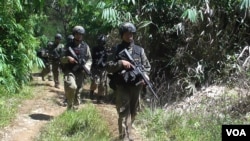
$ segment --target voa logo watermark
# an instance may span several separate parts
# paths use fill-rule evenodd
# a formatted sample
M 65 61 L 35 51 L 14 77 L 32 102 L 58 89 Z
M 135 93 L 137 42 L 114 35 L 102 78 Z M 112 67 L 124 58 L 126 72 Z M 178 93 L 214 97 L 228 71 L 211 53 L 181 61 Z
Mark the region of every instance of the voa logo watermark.
M 246 136 L 246 133 L 244 129 L 226 129 L 226 132 L 228 136 Z
M 228 141 L 234 139 L 232 140 L 237 140 L 235 139 L 242 141 L 250 141 L 249 139 L 250 131 L 250 125 L 222 125 L 222 141 Z

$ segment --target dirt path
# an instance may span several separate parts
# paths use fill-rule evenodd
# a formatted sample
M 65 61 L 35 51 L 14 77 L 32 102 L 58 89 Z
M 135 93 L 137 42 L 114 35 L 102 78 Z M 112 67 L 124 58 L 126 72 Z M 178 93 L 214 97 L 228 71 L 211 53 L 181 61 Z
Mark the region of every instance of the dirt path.
M 67 110 L 65 109 L 67 108 L 62 106 L 58 103 L 63 100 L 63 89 L 57 89 L 53 87 L 53 82 L 51 81 L 43 81 L 38 77 L 34 77 L 34 80 L 32 84 L 35 88 L 33 92 L 35 96 L 34 97 L 34 98 L 29 100 L 25 100 L 19 107 L 17 117 L 10 125 L 6 127 L 2 130 L 0 130 L 0 137 L 1 141 L 31 141 L 38 135 L 41 128 L 54 117 L 60 115 L 63 111 Z
M 17 117 L 10 125 L 0 130 L 0 141 L 33 141 L 39 134 L 42 127 L 52 119 L 57 116 L 63 113 L 67 108 L 62 106 L 62 102 L 64 99 L 64 94 L 62 85 L 59 89 L 53 87 L 53 81 L 42 81 L 40 77 L 34 77 L 32 84 L 35 88 L 33 92 L 35 94 L 34 98 L 29 100 L 25 100 L 19 107 Z M 116 139 L 118 134 L 117 121 L 117 114 L 114 105 L 108 104 L 95 104 L 103 119 L 107 121 L 108 127 L 110 131 L 112 136 Z M 141 137 L 135 132 L 135 141 L 142 141 Z

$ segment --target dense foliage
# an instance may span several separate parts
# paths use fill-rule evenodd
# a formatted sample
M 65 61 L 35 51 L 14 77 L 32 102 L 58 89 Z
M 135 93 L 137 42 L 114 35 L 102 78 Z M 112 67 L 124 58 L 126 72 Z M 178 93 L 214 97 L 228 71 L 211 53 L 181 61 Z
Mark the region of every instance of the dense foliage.
M 34 32 L 33 27 L 38 21 L 40 17 L 34 13 L 30 13 L 32 10 L 25 6 L 25 3 L 21 3 L 21 1 L 6 0 L 1 2 L 0 9 L 0 29 L 1 33 L 0 38 L 0 85 L 1 89 L 5 89 L 8 92 L 14 92 L 19 89 L 30 80 L 30 73 L 35 63 L 40 64 L 39 59 L 37 59 L 35 50 L 39 43 L 37 39 L 33 35 Z
M 37 1 L 33 0 L 4 0 L 1 4 L 0 31 L 1 29 L 0 42 L 0 83 L 2 87 L 8 86 L 8 91 L 15 91 L 24 84 L 29 81 L 29 74 L 34 64 L 39 64 L 39 59 L 36 58 L 35 51 L 39 46 L 40 41 L 42 46 L 58 32 L 66 36 L 71 33 L 72 26 L 81 25 L 85 28 L 87 33 L 85 39 L 92 46 L 94 45 L 98 34 L 104 33 L 109 35 L 109 46 L 112 46 L 120 40 L 116 29 L 121 22 L 128 21 L 134 22 L 138 30 L 136 37 L 136 42 L 145 48 L 151 62 L 153 69 L 151 77 L 157 87 L 157 91 L 163 101 L 165 101 L 174 94 L 174 96 L 191 94 L 204 85 L 216 83 L 231 83 L 236 80 L 239 68 L 236 58 L 243 48 L 249 44 L 248 38 L 249 24 L 249 0 L 238 0 L 234 1 L 228 0 L 215 1 L 203 0 L 164 0 L 137 0 L 95 0 L 91 1 L 85 0 L 41 0 Z

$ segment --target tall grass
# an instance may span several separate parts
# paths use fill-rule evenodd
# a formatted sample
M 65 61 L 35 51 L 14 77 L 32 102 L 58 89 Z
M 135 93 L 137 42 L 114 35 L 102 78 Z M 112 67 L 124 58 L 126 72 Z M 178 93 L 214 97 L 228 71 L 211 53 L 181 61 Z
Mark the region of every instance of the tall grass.
M 221 113 L 209 112 L 211 113 L 203 112 L 203 113 L 198 111 L 188 112 L 189 111 L 179 112 L 177 111 L 167 112 L 162 109 L 156 109 L 153 111 L 147 108 L 139 113 L 136 120 L 135 124 L 145 137 L 149 141 L 221 141 L 221 128 L 223 124 L 248 124 L 249 120 L 243 117 L 239 117 L 235 118 L 230 113 L 222 115 Z
M 58 117 L 57 117 L 51 122 L 42 130 L 41 134 L 38 138 L 37 141 L 88 141 L 110 141 L 111 139 L 106 123 L 102 120 L 97 110 L 94 106 L 94 105 L 89 103 L 82 109 L 76 112 L 77 111 L 67 111 Z
M 205 97 L 198 102 L 195 98 L 195 103 L 188 105 L 181 105 L 188 108 L 183 109 L 176 107 L 166 110 L 167 109 L 155 109 L 152 111 L 149 107 L 139 113 L 136 120 L 135 124 L 142 133 L 146 140 L 151 141 L 203 141 L 221 141 L 221 129 L 223 124 L 249 124 L 250 119 L 248 113 L 247 115 L 248 110 L 249 96 L 243 97 L 231 90 L 216 96 L 209 98 Z

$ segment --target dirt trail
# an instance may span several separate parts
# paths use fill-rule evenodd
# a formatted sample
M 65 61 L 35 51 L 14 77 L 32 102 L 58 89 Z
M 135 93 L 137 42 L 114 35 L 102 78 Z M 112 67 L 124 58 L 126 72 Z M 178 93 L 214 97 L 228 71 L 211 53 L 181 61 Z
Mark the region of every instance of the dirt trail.
M 19 105 L 18 113 L 16 117 L 10 125 L 0 130 L 0 141 L 33 141 L 39 134 L 42 127 L 52 119 L 57 116 L 63 113 L 67 108 L 62 106 L 62 102 L 64 99 L 64 92 L 62 84 L 59 89 L 53 87 L 54 83 L 51 81 L 42 81 L 40 77 L 34 76 L 34 80 L 33 80 L 32 84 L 35 88 L 33 92 L 35 95 L 33 99 L 23 101 L 23 103 Z M 107 121 L 108 127 L 114 139 L 117 139 L 118 132 L 117 123 L 117 114 L 114 105 L 108 104 L 95 104 L 103 119 Z M 142 141 L 141 137 L 135 132 L 135 141 Z M 82 107 L 84 106 L 79 106 Z
M 0 131 L 0 137 L 1 141 L 32 141 L 39 133 L 41 128 L 54 117 L 59 115 L 64 111 L 66 110 L 66 107 L 64 107 L 59 104 L 58 103 L 63 100 L 63 89 L 57 89 L 53 87 L 53 82 L 51 81 L 43 81 L 38 77 L 34 77 L 34 82 L 33 80 L 32 84 L 35 88 L 33 92 L 35 96 L 34 97 L 34 98 L 29 100 L 25 100 L 19 107 L 17 116 L 11 124 Z

